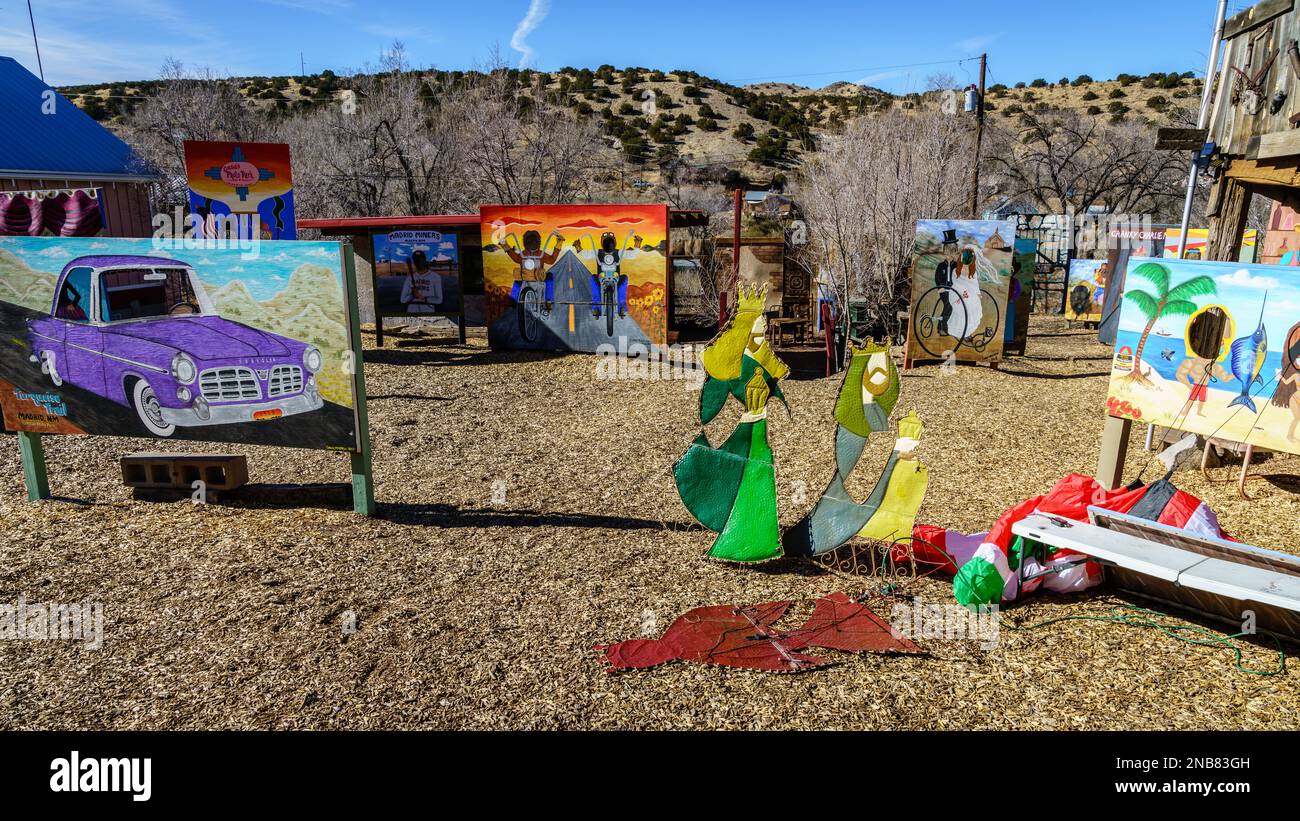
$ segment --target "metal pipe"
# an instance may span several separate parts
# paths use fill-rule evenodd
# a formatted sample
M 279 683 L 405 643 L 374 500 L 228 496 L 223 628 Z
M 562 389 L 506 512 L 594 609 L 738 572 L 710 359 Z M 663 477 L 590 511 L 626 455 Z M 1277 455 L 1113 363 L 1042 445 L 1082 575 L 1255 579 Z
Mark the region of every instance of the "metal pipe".
M 1219 0 L 1215 30 L 1205 77 L 1201 105 L 1198 117 L 1197 129 L 1206 129 L 1210 106 L 1211 91 L 1217 70 L 1227 8 L 1227 0 Z M 1199 173 L 1198 158 L 1194 155 L 1192 159 L 1182 217 L 1179 245 L 1177 255 L 1179 259 L 1184 258 L 1188 239 L 1189 226 L 1195 193 L 1196 184 Z

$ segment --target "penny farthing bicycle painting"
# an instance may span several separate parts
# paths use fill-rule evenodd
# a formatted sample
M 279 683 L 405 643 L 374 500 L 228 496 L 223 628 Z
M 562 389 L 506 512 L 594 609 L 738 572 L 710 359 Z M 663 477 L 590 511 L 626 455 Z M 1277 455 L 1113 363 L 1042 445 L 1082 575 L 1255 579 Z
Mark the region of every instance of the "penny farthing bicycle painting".
M 913 361 L 938 361 L 995 362 L 1002 359 L 1016 228 L 1015 220 L 987 221 L 924 220 L 918 222 L 911 275 L 912 292 L 908 358 Z

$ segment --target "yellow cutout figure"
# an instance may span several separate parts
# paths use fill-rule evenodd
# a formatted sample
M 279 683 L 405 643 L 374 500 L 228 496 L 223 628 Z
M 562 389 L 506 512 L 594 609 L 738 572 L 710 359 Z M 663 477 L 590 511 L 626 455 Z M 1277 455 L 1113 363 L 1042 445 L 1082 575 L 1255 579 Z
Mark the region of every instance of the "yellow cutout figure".
M 928 469 L 919 461 L 916 452 L 925 427 L 916 412 L 912 411 L 898 422 L 899 434 L 886 476 L 882 478 L 886 488 L 879 508 L 859 533 L 861 537 L 882 541 L 889 541 L 909 537 L 913 531 L 917 514 L 928 487 Z

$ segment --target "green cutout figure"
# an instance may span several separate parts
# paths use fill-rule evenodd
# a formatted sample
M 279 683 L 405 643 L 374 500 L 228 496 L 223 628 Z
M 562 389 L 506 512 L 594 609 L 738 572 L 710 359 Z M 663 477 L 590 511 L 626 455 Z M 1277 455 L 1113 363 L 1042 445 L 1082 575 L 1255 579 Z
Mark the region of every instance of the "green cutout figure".
M 706 374 L 699 407 L 702 425 L 716 417 L 730 395 L 743 404 L 746 410 L 735 430 L 721 446 L 713 449 L 703 431 L 673 468 L 677 487 L 685 506 L 700 523 L 719 534 L 707 554 L 715 558 L 743 562 L 768 560 L 782 555 L 778 523 L 773 455 L 767 441 L 767 405 L 772 396 L 785 402 L 777 381 L 789 374 L 789 367 L 777 358 L 765 338 L 766 322 L 763 312 L 766 289 L 748 290 L 741 286 L 737 313 L 725 329 L 701 355 Z

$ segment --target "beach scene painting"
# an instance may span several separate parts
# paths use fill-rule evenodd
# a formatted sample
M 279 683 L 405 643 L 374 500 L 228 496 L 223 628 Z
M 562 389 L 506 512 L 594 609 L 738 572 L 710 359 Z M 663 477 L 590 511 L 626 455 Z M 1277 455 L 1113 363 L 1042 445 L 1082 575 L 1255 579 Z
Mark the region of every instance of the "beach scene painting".
M 1128 262 L 1107 401 L 1109 415 L 1300 455 L 1300 273 L 1289 267 L 1222 262 L 1133 258 Z
M 997 362 L 1003 357 L 1016 235 L 1016 220 L 995 221 L 921 220 L 917 224 L 911 279 L 912 290 L 908 358 L 913 361 Z

